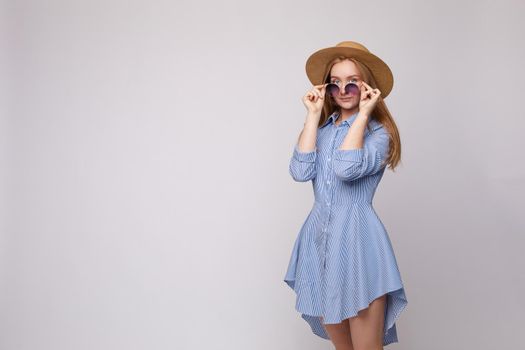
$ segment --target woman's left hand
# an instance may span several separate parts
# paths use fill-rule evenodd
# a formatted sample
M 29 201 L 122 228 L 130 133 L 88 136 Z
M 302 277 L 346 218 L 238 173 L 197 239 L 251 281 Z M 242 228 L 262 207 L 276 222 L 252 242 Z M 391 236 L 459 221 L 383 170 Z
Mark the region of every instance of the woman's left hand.
M 367 115 L 370 115 L 374 109 L 380 96 L 380 89 L 374 89 L 369 85 L 362 80 L 361 89 L 361 93 L 359 107 L 359 111 Z

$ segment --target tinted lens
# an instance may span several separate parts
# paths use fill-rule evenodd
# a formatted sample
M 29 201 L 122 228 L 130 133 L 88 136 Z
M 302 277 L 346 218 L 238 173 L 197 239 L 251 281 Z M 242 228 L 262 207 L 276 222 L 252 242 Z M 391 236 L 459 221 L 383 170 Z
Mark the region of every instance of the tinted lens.
M 329 83 L 326 87 L 326 92 L 331 95 L 334 96 L 339 94 L 339 89 L 338 85 L 337 85 L 333 83 Z
M 349 83 L 345 86 L 345 90 L 347 94 L 356 95 L 358 94 L 360 89 L 359 88 L 355 83 Z

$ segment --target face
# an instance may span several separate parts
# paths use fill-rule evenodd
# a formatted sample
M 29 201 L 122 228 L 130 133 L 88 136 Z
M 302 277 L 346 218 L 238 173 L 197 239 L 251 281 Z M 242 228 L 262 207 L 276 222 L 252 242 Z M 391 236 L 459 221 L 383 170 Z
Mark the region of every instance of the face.
M 334 99 L 341 109 L 354 110 L 359 107 L 360 96 L 360 92 L 356 95 L 347 94 L 344 89 L 344 86 L 349 82 L 353 82 L 361 86 L 362 78 L 355 63 L 349 60 L 344 60 L 333 65 L 333 66 L 330 72 L 330 82 L 334 82 L 340 85 L 339 94 L 334 96 Z

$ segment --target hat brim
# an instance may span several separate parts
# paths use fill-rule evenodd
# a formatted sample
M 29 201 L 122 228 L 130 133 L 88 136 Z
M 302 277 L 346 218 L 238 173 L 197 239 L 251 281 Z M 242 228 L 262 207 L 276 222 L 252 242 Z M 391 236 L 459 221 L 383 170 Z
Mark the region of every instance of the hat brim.
M 359 49 L 347 47 L 328 47 L 315 52 L 307 59 L 306 66 L 306 73 L 308 78 L 313 85 L 319 85 L 324 83 L 323 80 L 327 68 L 327 64 L 333 59 L 341 55 L 354 58 L 366 65 L 373 75 L 380 91 L 383 99 L 389 95 L 393 87 L 393 75 L 391 70 L 386 63 L 374 54 Z

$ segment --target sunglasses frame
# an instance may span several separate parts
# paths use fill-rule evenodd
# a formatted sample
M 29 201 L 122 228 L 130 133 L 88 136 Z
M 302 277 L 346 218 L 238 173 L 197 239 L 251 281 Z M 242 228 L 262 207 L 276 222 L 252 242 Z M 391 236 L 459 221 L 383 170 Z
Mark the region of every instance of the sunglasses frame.
M 345 94 L 358 95 L 360 90 L 360 86 L 355 82 L 349 82 L 345 84 L 343 88 L 345 92 Z M 335 96 L 333 95 L 339 95 L 341 89 L 340 85 L 334 82 L 328 82 L 326 86 L 326 90 L 329 95 L 333 97 Z M 355 85 L 357 92 L 351 93 L 351 87 L 350 87 L 347 92 L 347 87 L 350 85 Z M 336 94 L 334 94 L 331 90 L 334 88 L 331 87 L 332 85 L 338 89 Z

